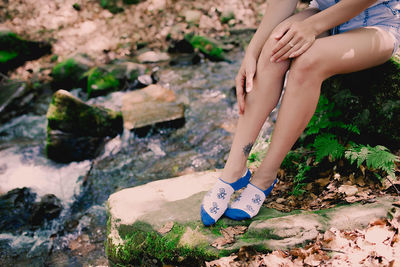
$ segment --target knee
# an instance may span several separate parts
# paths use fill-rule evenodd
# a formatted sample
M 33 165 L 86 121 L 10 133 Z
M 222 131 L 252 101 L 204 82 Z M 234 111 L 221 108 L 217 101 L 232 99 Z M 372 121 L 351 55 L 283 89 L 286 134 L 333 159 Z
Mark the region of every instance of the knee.
M 324 68 L 321 56 L 311 51 L 306 51 L 306 52 L 294 59 L 293 60 L 290 69 L 290 74 L 291 78 L 295 80 L 296 84 L 303 84 L 308 82 L 311 83 L 322 82 L 324 78 Z
M 290 62 L 291 61 L 287 60 L 278 63 L 274 62 L 271 62 L 270 59 L 272 55 L 272 50 L 277 42 L 276 38 L 269 37 L 263 47 L 258 59 L 257 64 L 257 73 L 267 73 L 271 75 L 278 75 L 283 76 L 289 68 Z M 273 32 L 270 36 L 274 36 Z

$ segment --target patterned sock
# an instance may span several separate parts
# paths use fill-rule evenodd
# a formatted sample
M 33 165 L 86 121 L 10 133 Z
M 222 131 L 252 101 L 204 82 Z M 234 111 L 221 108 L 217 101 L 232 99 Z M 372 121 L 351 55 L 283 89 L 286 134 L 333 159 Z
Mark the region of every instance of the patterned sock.
M 209 191 L 208 191 L 203 200 L 201 207 L 201 220 L 205 226 L 209 226 L 215 223 L 224 213 L 228 205 L 231 196 L 234 191 L 239 189 L 247 185 L 251 176 L 251 172 L 247 169 L 246 174 L 233 183 L 228 183 L 219 178 L 213 188 Z
M 272 190 L 277 181 L 276 178 L 272 185 L 264 191 L 260 189 L 254 185 L 250 183 L 247 186 L 239 196 L 239 197 L 235 199 L 228 209 L 225 212 L 225 216 L 234 220 L 239 220 L 248 219 L 253 217 L 257 215 L 265 199 L 269 194 Z

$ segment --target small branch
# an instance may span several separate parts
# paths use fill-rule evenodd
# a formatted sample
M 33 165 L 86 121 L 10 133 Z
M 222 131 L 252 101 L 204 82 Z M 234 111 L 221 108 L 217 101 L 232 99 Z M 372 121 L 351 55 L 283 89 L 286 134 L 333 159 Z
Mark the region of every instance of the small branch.
M 395 189 L 398 195 L 400 196 L 400 192 L 397 188 L 395 184 L 390 180 L 388 176 L 386 176 L 386 178 L 392 185 Z
M 345 254 L 345 252 L 337 250 L 330 249 L 322 247 L 321 248 L 322 251 L 331 252 L 335 252 Z

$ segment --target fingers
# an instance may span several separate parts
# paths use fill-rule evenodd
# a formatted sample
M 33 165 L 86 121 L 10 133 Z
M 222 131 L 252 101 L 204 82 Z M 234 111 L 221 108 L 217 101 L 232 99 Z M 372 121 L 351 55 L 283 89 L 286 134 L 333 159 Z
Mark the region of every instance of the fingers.
M 246 75 L 246 93 L 252 92 L 251 91 L 253 88 L 253 84 L 254 72 L 247 72 Z
M 244 112 L 244 90 L 245 76 L 240 70 L 235 80 L 236 82 L 236 94 L 238 105 L 239 110 L 239 114 L 243 114 Z
M 299 56 L 304 53 L 304 52 L 308 50 L 307 49 L 311 47 L 312 43 L 313 42 L 305 42 L 305 44 L 300 47 L 297 51 L 292 52 L 289 56 L 289 58 L 293 58 Z

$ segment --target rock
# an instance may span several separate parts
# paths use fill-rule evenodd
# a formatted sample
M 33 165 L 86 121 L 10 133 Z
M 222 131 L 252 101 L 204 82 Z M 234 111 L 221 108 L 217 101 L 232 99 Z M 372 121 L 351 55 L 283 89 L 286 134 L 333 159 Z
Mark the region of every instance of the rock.
M 51 45 L 47 43 L 43 42 L 37 42 L 25 40 L 11 31 L 4 30 L 0 30 L 0 72 L 5 73 L 23 64 L 27 61 L 36 59 L 41 57 L 46 54 L 51 54 Z
M 183 40 L 178 40 L 172 41 L 170 47 L 169 45 L 168 52 L 171 53 L 193 53 L 194 51 L 194 49 L 190 42 L 186 39 L 181 39 Z
M 189 41 L 194 48 L 197 49 L 207 57 L 212 60 L 217 61 L 221 61 L 226 60 L 222 47 L 214 40 L 212 40 L 203 36 L 193 35 L 195 36 L 189 35 L 185 35 L 185 39 Z
M 120 1 L 115 0 L 99 0 L 101 6 L 105 9 L 109 10 L 111 13 L 115 14 L 125 11 L 123 10 L 125 9 L 118 5 L 118 3 Z
M 137 57 L 137 60 L 141 63 L 155 63 L 164 61 L 168 61 L 170 58 L 168 54 L 167 53 L 151 51 L 148 51 L 141 54 Z
M 143 89 L 132 91 L 123 96 L 122 112 L 124 120 L 124 126 L 126 129 L 133 130 L 140 135 L 145 134 L 151 126 L 159 127 L 170 126 L 178 127 L 183 125 L 184 121 L 184 109 L 183 105 L 176 102 L 176 97 L 173 91 L 162 87 L 158 85 L 151 85 Z
M 4 195 L 0 196 L 0 232 L 11 232 L 20 231 L 24 229 L 28 228 L 29 220 L 31 216 L 31 210 L 36 198 L 36 194 L 32 192 L 29 188 L 24 187 L 11 190 Z
M 122 132 L 122 116 L 120 112 L 116 112 L 108 109 L 88 105 L 65 90 L 58 90 L 54 95 L 48 109 L 47 116 L 48 122 L 46 152 L 48 157 L 56 161 L 63 162 L 78 161 L 95 157 L 99 146 L 106 137 L 113 137 Z
M 339 229 L 350 229 L 366 227 L 371 220 L 384 217 L 391 208 L 395 198 L 391 197 L 378 198 L 376 203 L 362 205 L 356 204 L 313 212 L 305 211 L 294 211 L 290 213 L 285 213 L 272 209 L 262 207 L 258 216 L 250 220 L 239 222 L 222 217 L 214 227 L 203 227 L 200 218 L 200 205 L 204 195 L 214 184 L 220 173 L 210 171 L 191 174 L 169 179 L 152 182 L 147 184 L 122 190 L 111 195 L 107 203 L 109 216 L 106 252 L 110 261 L 117 265 L 140 265 L 143 259 L 154 259 L 165 264 L 189 266 L 199 266 L 206 260 L 211 260 L 238 250 L 243 246 L 250 247 L 261 251 L 291 248 L 305 244 L 317 236 L 318 232 L 323 232 L 332 227 Z M 227 244 L 218 249 L 209 245 L 222 236 L 218 233 L 220 229 L 237 225 L 249 225 L 247 232 L 241 235 L 235 236 L 236 242 L 232 244 Z M 172 229 L 161 234 L 157 231 L 172 225 Z
M 170 62 L 170 65 L 173 66 L 175 65 L 180 66 L 188 66 L 197 64 L 201 61 L 201 57 L 196 53 L 192 53 L 194 54 L 179 54 L 172 58 Z
M 107 71 L 111 73 L 114 77 L 120 81 L 120 84 L 126 81 L 126 82 L 131 83 L 136 81 L 137 80 L 139 76 L 144 75 L 146 71 L 146 66 L 132 62 L 127 61 L 119 62 L 113 63 L 107 66 L 106 67 Z
M 198 24 L 200 21 L 201 15 L 202 17 L 202 12 L 198 10 L 188 10 L 184 11 L 183 15 L 187 23 Z
M 63 89 L 68 90 L 74 88 L 81 88 L 85 86 L 85 82 L 83 78 L 84 73 L 88 71 L 92 62 L 88 58 L 83 55 L 77 55 L 79 56 L 69 58 L 59 63 L 53 67 L 51 74 L 53 78 L 52 83 L 52 87 L 58 89 Z
M 361 135 L 357 137 L 357 142 L 362 144 L 379 145 L 383 145 L 394 151 L 400 148 L 400 116 L 400 64 L 398 59 L 392 58 L 391 60 L 382 65 L 355 73 L 334 76 L 323 83 L 322 92 L 327 98 L 335 103 L 335 110 L 340 110 L 341 114 L 338 119 L 346 123 L 351 123 L 355 125 L 359 128 Z
M 82 76 L 87 78 L 87 85 L 86 89 L 88 98 L 102 95 L 119 90 L 120 82 L 115 76 L 112 72 L 108 72 L 106 69 L 98 67 L 93 67 Z
M 36 228 L 41 225 L 46 221 L 52 220 L 58 217 L 62 209 L 61 201 L 55 196 L 51 194 L 43 196 L 40 202 L 35 202 L 36 198 L 36 193 L 33 193 L 29 188 L 23 187 L 25 188 L 17 188 L 10 191 L 0 197 L 0 232 L 11 232 L 15 233 Z
M 34 203 L 32 209 L 32 214 L 30 220 L 30 222 L 34 225 L 41 225 L 44 221 L 48 221 L 57 218 L 60 214 L 63 208 L 61 202 L 56 196 L 52 194 L 47 194 L 49 195 L 44 195 L 41 199 L 41 201 L 39 202 Z

